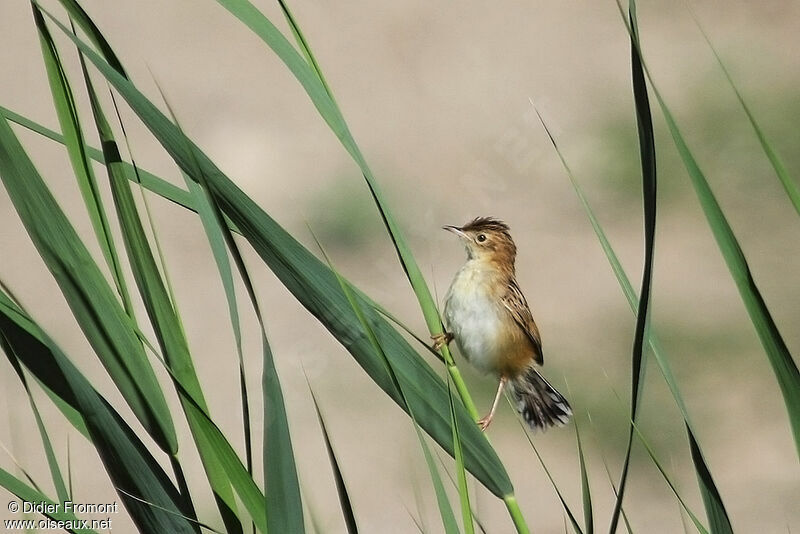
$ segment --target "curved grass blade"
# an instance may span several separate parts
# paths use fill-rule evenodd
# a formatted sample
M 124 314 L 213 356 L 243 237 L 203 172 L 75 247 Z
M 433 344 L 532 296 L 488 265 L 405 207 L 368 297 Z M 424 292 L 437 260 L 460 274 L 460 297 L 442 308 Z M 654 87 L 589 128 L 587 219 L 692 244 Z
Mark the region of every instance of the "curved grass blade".
M 328 268 L 288 234 L 234 184 L 187 138 L 133 86 L 62 25 L 55 21 L 68 37 L 79 44 L 84 54 L 118 90 L 183 170 L 195 181 L 207 180 L 210 192 L 231 221 L 235 223 L 257 252 L 287 288 L 347 349 L 378 385 L 403 407 L 384 366 L 376 357 L 361 325 L 341 291 L 335 277 Z M 421 426 L 447 451 L 453 453 L 445 384 L 407 343 L 373 308 L 373 303 L 360 294 L 356 295 L 364 314 L 388 353 L 392 355 L 395 370 L 403 386 L 406 397 L 415 410 Z M 513 489 L 506 473 L 496 454 L 475 425 L 469 424 L 470 417 L 460 404 L 457 409 L 464 447 L 466 466 L 491 492 L 503 498 L 510 509 L 519 508 L 513 497 Z
M 32 376 L 37 383 L 75 429 L 84 436 L 87 440 L 91 441 L 90 434 L 80 413 L 60 396 L 49 388 L 47 384 L 43 383 L 37 376 Z M 0 307 L 2 304 L 2 300 L 6 300 L 23 313 L 28 313 L 21 304 L 15 297 L 6 284 L 0 281 L 0 293 L 4 292 L 5 298 L 0 300 Z M 13 349 L 0 333 L 0 343 L 6 344 L 2 347 L 7 353 Z M 72 495 L 70 473 L 68 472 L 69 489 L 66 495 Z M 19 367 L 16 361 L 11 361 L 11 365 L 16 369 Z M 69 457 L 69 447 L 67 456 Z
M 35 24 L 39 34 L 43 58 L 57 115 L 64 137 L 65 144 L 92 226 L 105 259 L 110 269 L 127 314 L 132 314 L 133 308 L 111 230 L 91 163 L 86 151 L 86 146 L 73 94 L 54 42 L 39 11 L 32 5 Z
M 419 519 L 417 519 L 416 515 L 415 517 L 409 508 L 404 504 L 404 508 L 414 524 L 417 530 L 420 534 L 425 534 L 426 531 L 424 529 L 422 524 Z
M 448 468 L 440 454 L 436 451 L 435 451 L 438 462 L 454 489 L 458 492 L 458 483 Z M 471 508 L 471 514 L 472 520 L 482 534 L 486 534 L 486 529 L 481 519 L 472 506 Z M 420 509 L 418 501 L 417 503 L 417 508 Z
M 603 455 L 602 459 L 607 477 L 613 493 L 616 499 L 617 493 L 617 489 L 615 484 L 609 467 L 604 456 Z M 633 534 L 633 531 L 624 508 L 624 506 L 621 510 L 621 516 L 627 532 L 629 534 Z
M 228 534 L 212 527 L 189 516 L 187 516 L 164 509 L 154 503 L 151 503 L 134 495 L 126 494 L 131 498 L 137 500 L 142 503 L 149 506 L 160 509 L 163 511 L 177 515 L 196 525 L 198 528 L 202 528 L 203 530 L 207 530 L 216 534 Z M 127 493 L 122 490 L 119 491 L 122 493 Z
M 193 196 L 195 206 L 208 240 L 218 271 L 225 295 L 238 359 L 241 397 L 243 430 L 245 445 L 245 455 L 247 463 L 248 471 L 252 473 L 252 437 L 250 421 L 249 398 L 246 381 L 241 327 L 234 281 L 226 246 L 226 240 L 223 234 L 222 227 L 218 222 L 209 196 L 201 186 L 182 173 L 189 192 Z
M 289 42 L 265 16 L 248 0 L 216 0 L 260 37 L 285 64 L 301 84 L 323 118 L 359 167 L 367 184 L 421 308 L 425 320 L 431 335 L 442 334 L 443 326 L 436 304 L 400 228 L 389 209 L 371 170 L 350 131 L 312 53 L 308 44 L 294 18 L 282 1 L 281 6 L 293 33 L 308 61 L 296 51 Z M 440 350 L 447 364 L 447 369 L 466 408 L 475 422 L 479 419 L 478 412 L 448 348 L 445 344 Z M 506 499 L 506 503 L 518 528 L 523 531 L 528 530 L 514 499 Z
M 24 502 L 45 503 L 49 505 L 58 506 L 58 504 L 50 499 L 40 491 L 31 487 L 0 467 L 0 487 L 4 488 L 16 496 Z M 83 528 L 83 522 L 73 514 L 59 511 L 55 513 L 43 513 L 44 516 L 56 521 L 61 521 L 72 528 L 63 529 L 68 532 L 94 534 L 97 532 L 89 528 Z M 59 506 L 56 510 L 62 510 Z
M 434 451 L 439 464 L 453 487 L 458 492 L 458 482 L 451 473 L 440 454 L 436 451 Z M 473 508 L 471 508 L 471 514 L 472 520 L 482 534 L 486 534 L 486 530 L 480 518 Z M 420 510 L 419 502 L 417 502 L 417 509 Z M 420 496 L 416 495 L 418 501 L 419 497 Z
M 145 170 L 137 168 L 127 161 L 122 161 L 121 165 L 128 180 L 139 184 L 159 196 L 184 208 L 197 212 L 194 199 L 190 193 L 171 183 Z M 58 143 L 64 144 L 64 136 L 0 105 L 0 116 L 25 128 Z M 105 160 L 101 150 L 87 145 L 86 148 L 88 156 L 93 160 L 105 165 Z M 226 218 L 226 223 L 235 233 L 240 233 L 233 223 Z
M 129 323 L 130 319 L 118 302 L 99 269 L 55 200 L 6 120 L 0 121 L 0 176 L 19 215 L 34 244 L 59 285 L 82 330 L 133 411 L 150 434 L 164 450 L 173 453 L 177 450 L 177 440 L 167 404 L 140 342 Z
M 688 9 L 694 21 L 712 52 L 716 60 L 747 117 L 766 156 L 770 162 L 777 177 L 781 183 L 797 213 L 800 214 L 800 189 L 790 175 L 778 153 L 773 149 L 766 136 L 733 79 L 718 52 L 700 23 L 693 9 L 687 4 Z
M 315 394 L 309 382 L 309 388 L 317 417 L 323 435 L 324 441 L 333 473 L 337 492 L 346 528 L 349 534 L 358 534 L 358 529 L 351 501 L 339 464 L 332 446 L 325 422 L 322 416 Z M 306 380 L 308 383 L 308 378 L 306 375 Z
M 31 392 L 28 381 L 19 362 L 18 357 L 9 355 L 14 350 L 0 332 L 0 346 L 9 356 L 8 358 L 21 383 L 25 391 L 40 435 L 52 481 L 54 485 L 58 499 L 61 503 L 70 500 L 70 493 L 65 482 L 51 441 L 40 412 Z
M 76 0 L 58 0 L 66 11 L 69 13 L 70 19 L 76 22 L 100 51 L 107 62 L 115 68 L 122 75 L 128 79 L 127 75 L 120 60 L 97 27 L 82 7 L 78 4 Z
M 140 532 L 196 533 L 193 525 L 175 514 L 180 514 L 182 498 L 160 466 L 134 432 L 108 403 L 98 394 L 87 380 L 53 342 L 26 313 L 12 302 L 4 292 L 0 291 L 0 334 L 6 339 L 12 350 L 8 357 L 16 357 L 37 378 L 81 414 L 86 424 L 92 442 L 99 454 L 115 488 L 158 505 L 172 514 L 146 506 L 120 492 L 121 499 Z
M 323 73 L 306 40 L 296 20 L 290 10 L 287 3 L 283 0 L 278 0 L 281 9 L 296 41 L 307 62 L 317 77 L 330 98 L 332 105 L 336 107 L 337 112 L 341 115 L 341 110 L 339 109 L 330 87 L 324 77 Z
M 450 382 L 448 376 L 448 395 L 450 403 L 451 420 L 454 448 L 454 455 L 457 477 L 457 486 L 461 508 L 462 516 L 462 523 L 465 534 L 474 534 L 473 516 L 469 496 L 466 473 L 464 467 L 463 454 L 455 410 L 455 400 L 450 387 Z
M 574 426 L 575 424 L 576 439 L 579 456 L 581 478 L 582 498 L 584 513 L 584 526 L 586 534 L 594 534 L 593 511 L 591 493 L 583 448 L 577 421 L 575 421 Z
M 238 247 L 219 207 L 209 194 L 208 201 L 217 227 L 224 239 L 236 265 L 249 297 L 261 330 L 263 357 L 263 371 L 262 386 L 264 401 L 264 440 L 263 459 L 266 490 L 265 506 L 267 513 L 267 530 L 302 532 L 304 528 L 304 521 L 302 500 L 282 390 L 267 335 L 264 321 L 252 282 Z M 200 175 L 201 182 L 206 192 L 208 185 L 205 175 Z M 239 378 L 244 380 L 243 367 Z
M 712 232 L 742 299 L 771 365 L 784 399 L 798 454 L 800 457 L 800 372 L 787 347 L 756 284 L 743 251 L 705 176 L 684 139 L 672 114 L 653 81 L 646 64 L 642 62 L 643 66 L 668 127 L 674 143 L 683 162 Z
M 733 529 L 730 520 L 712 476 L 707 466 L 699 446 L 693 434 L 687 426 L 687 433 L 689 440 L 691 454 L 701 489 L 701 493 L 709 523 L 710 529 L 713 534 L 733 534 Z
M 538 450 L 533 442 L 527 429 L 524 423 L 517 416 L 517 421 L 521 428 L 537 458 L 555 491 L 564 509 L 567 518 L 568 518 L 573 529 L 576 534 L 584 534 L 574 514 L 563 496 L 560 489 L 551 474 Z M 506 399 L 510 405 L 510 400 Z
M 213 198 L 209 195 L 209 204 L 218 229 L 222 234 L 232 254 L 252 304 L 262 334 L 263 364 L 262 385 L 264 408 L 264 440 L 263 457 L 265 488 L 265 507 L 267 518 L 266 530 L 276 532 L 294 532 L 301 533 L 305 531 L 301 492 L 296 467 L 283 394 L 267 335 L 265 325 L 252 282 L 237 245 L 224 222 L 222 213 Z M 203 188 L 208 189 L 208 177 L 201 173 L 199 183 Z M 244 382 L 243 367 L 240 367 L 240 379 Z M 178 127 L 183 139 L 186 139 L 179 127 Z M 190 154 L 195 157 L 194 153 L 189 149 Z
M 423 435 L 413 410 L 409 405 L 397 376 L 394 371 L 393 366 L 376 335 L 365 318 L 364 313 L 347 283 L 332 266 L 318 240 L 317 243 L 330 267 L 340 285 L 341 289 L 366 332 L 375 352 L 381 357 L 395 389 L 405 405 L 411 418 L 427 464 L 435 492 L 444 529 L 447 534 L 459 534 L 458 526 L 451 506 L 439 473 L 430 450 Z
M 370 168 L 349 129 L 310 49 L 294 18 L 281 0 L 281 5 L 294 34 L 309 61 L 304 60 L 272 23 L 248 0 L 216 0 L 246 25 L 268 45 L 285 64 L 303 86 L 316 108 L 360 168 L 419 303 L 431 336 L 441 334 L 444 329 L 436 304 L 412 253 L 382 194 Z M 440 350 L 447 364 L 447 369 L 465 407 L 474 421 L 478 420 L 479 415 L 460 373 L 446 344 Z M 529 530 L 512 491 L 502 497 L 519 533 L 524 533 Z
M 706 512 L 709 518 L 716 517 L 718 522 L 711 521 L 712 531 L 722 533 L 731 532 L 724 505 L 701 451 L 688 411 L 668 360 L 652 326 L 647 331 L 648 341 L 655 359 L 671 393 L 683 417 L 689 441 L 696 445 L 697 454 L 692 456 L 701 493 L 706 504 Z M 633 313 L 636 314 L 638 303 L 636 293 L 628 277 L 584 193 L 572 172 L 550 131 L 540 115 L 541 123 L 551 142 L 580 201 L 613 271 Z
M 704 527 L 695 514 L 688 507 L 678 491 L 676 487 L 658 459 L 652 448 L 639 430 L 638 425 L 634 425 L 635 433 L 643 445 L 662 476 L 680 503 L 682 507 L 687 513 L 697 529 L 702 534 L 709 534 L 708 530 Z
M 275 532 L 305 532 L 303 509 L 285 405 L 278 375 L 267 338 L 262 337 L 264 351 L 262 380 L 264 400 L 264 473 L 268 531 Z
M 46 385 L 34 376 L 37 383 L 75 429 L 84 436 L 87 440 L 91 440 L 89 434 L 82 417 L 73 407 L 56 394 Z M 8 286 L 0 279 L 0 291 L 4 292 L 11 302 L 26 314 L 27 312 L 24 307 Z M 69 487 L 68 495 L 72 495 L 71 484 L 71 477 L 69 471 L 69 436 L 67 436 L 68 477 Z M 12 350 L 9 346 L 5 350 Z M 11 365 L 16 367 L 15 362 Z
M 632 378 L 630 419 L 635 422 L 638 412 L 646 367 L 644 342 L 649 320 L 648 308 L 652 281 L 656 217 L 657 180 L 655 144 L 649 100 L 643 71 L 638 53 L 639 39 L 635 21 L 635 4 L 632 0 L 629 4 L 629 14 L 633 31 L 630 36 L 631 44 L 631 61 L 632 81 L 636 113 L 642 172 L 645 246 L 643 274 L 638 306 L 632 358 Z M 630 462 L 634 428 L 630 427 L 623 466 L 618 487 L 618 492 L 609 528 L 610 534 L 616 533 L 625 491 Z
M 202 432 L 203 441 L 207 443 L 210 451 L 227 475 L 230 482 L 245 506 L 250 513 L 259 531 L 266 532 L 266 514 L 264 504 L 264 495 L 259 489 L 254 480 L 223 433 L 200 404 L 193 398 L 191 392 L 182 384 L 181 380 L 158 353 L 154 351 L 155 356 L 167 372 L 182 399 L 193 413 L 186 418 L 194 418 L 198 423 L 196 428 Z
M 202 389 L 196 374 L 187 342 L 176 310 L 167 291 L 145 233 L 128 180 L 124 176 L 121 165 L 121 159 L 115 138 L 103 112 L 81 55 L 81 64 L 95 122 L 103 148 L 112 194 L 125 246 L 136 284 L 163 354 L 170 367 L 204 412 L 208 412 Z M 237 514 L 237 507 L 229 480 L 198 426 L 199 422 L 193 408 L 182 398 L 182 404 L 205 471 L 226 528 L 231 532 L 243 532 Z

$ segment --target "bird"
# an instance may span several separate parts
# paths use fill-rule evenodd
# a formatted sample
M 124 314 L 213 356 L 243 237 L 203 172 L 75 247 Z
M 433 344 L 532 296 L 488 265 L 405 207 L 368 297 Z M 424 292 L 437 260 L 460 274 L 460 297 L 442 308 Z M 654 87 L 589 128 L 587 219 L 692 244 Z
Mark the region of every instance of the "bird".
M 478 217 L 462 226 L 447 225 L 442 228 L 457 235 L 466 248 L 467 260 L 457 272 L 445 297 L 444 314 L 444 333 L 432 336 L 435 351 L 454 340 L 465 359 L 480 371 L 494 374 L 500 381 L 490 412 L 476 423 L 485 431 L 494 417 L 504 388 L 514 401 L 517 409 L 532 430 L 566 425 L 572 413 L 570 404 L 537 370 L 544 364 L 541 337 L 528 304 L 516 280 L 515 263 L 517 249 L 507 224 L 493 217 Z

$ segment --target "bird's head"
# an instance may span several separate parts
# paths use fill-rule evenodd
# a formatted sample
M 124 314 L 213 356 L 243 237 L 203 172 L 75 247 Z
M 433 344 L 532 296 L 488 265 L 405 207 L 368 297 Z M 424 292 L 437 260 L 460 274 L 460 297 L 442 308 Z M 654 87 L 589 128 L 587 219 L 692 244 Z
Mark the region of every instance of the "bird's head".
M 460 227 L 448 225 L 442 228 L 457 235 L 465 245 L 469 258 L 497 262 L 506 264 L 513 268 L 514 261 L 516 254 L 516 247 L 509 233 L 509 225 L 497 219 L 489 217 L 479 217 Z

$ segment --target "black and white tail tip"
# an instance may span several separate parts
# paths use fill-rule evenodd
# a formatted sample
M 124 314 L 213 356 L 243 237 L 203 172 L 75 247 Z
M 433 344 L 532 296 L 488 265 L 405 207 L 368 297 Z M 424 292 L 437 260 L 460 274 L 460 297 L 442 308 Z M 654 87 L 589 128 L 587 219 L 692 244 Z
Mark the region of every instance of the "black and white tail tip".
M 517 409 L 533 431 L 544 430 L 552 426 L 564 426 L 568 421 L 573 412 L 568 402 L 535 368 L 529 368 L 526 372 L 511 382 L 511 392 L 516 403 Z

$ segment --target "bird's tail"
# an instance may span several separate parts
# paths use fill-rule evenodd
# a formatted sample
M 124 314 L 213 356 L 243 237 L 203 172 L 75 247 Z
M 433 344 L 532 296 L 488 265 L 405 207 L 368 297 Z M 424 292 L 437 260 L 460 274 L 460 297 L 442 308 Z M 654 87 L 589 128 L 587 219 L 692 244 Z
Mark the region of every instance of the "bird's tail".
M 518 410 L 533 431 L 538 429 L 545 430 L 551 426 L 562 426 L 566 424 L 573 413 L 568 402 L 534 367 L 530 367 L 522 374 L 510 382 L 510 392 L 515 402 Z

